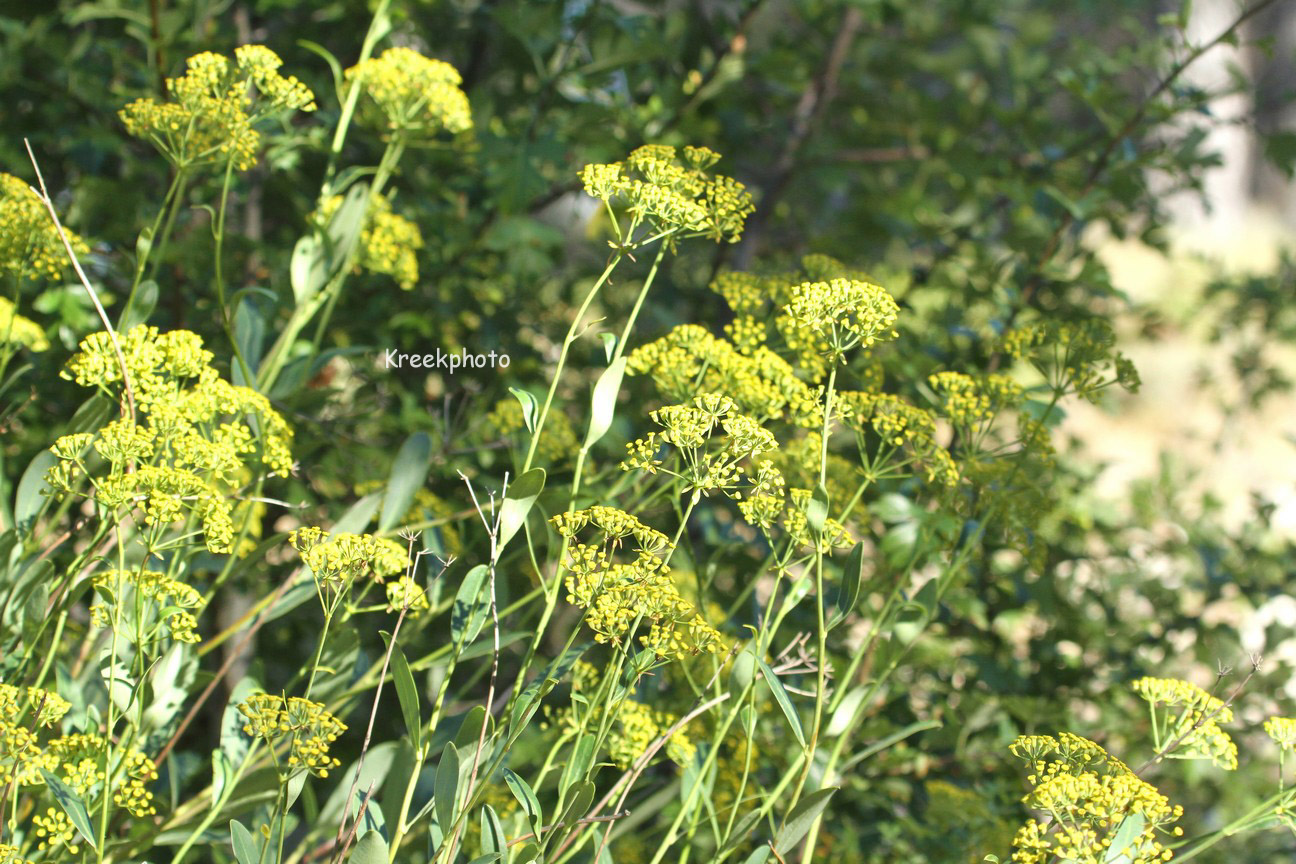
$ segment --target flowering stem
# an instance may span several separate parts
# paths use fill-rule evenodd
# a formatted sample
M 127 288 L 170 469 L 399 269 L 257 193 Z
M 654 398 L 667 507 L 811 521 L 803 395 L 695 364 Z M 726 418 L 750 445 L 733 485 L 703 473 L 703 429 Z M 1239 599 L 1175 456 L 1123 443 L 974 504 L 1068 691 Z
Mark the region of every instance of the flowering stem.
M 348 90 L 330 146 L 329 157 L 321 190 L 321 199 L 331 196 L 333 192 L 332 184 L 336 174 L 339 158 L 345 142 L 361 90 L 361 77 L 357 75 L 353 79 Z M 387 11 L 391 0 L 379 0 L 363 42 L 357 65 L 362 64 L 371 57 L 376 43 L 391 29 L 387 18 Z
M 532 467 L 544 424 L 550 410 L 571 346 L 577 338 L 581 321 L 594 299 L 622 259 L 624 253 L 618 250 L 587 294 L 572 322 L 566 335 L 547 395 L 540 413 L 536 420 L 528 452 L 522 470 L 523 474 Z

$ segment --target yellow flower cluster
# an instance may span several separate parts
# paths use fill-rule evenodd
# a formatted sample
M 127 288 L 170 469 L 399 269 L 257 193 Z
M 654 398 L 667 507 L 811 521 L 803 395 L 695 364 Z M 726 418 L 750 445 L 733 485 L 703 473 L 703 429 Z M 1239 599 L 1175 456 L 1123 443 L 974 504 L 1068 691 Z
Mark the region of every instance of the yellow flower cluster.
M 0 345 L 8 344 L 24 346 L 33 351 L 39 352 L 48 349 L 49 343 L 43 329 L 36 322 L 17 313 L 14 303 L 6 298 L 0 296 Z
M 342 533 L 332 534 L 316 527 L 306 527 L 290 532 L 289 542 L 299 553 L 321 588 L 341 592 L 353 581 L 366 575 L 381 583 L 388 577 L 405 573 L 411 562 L 404 547 L 392 540 L 367 534 Z
M 927 482 L 952 487 L 959 483 L 960 473 L 950 454 L 935 440 L 936 424 L 931 414 L 910 404 L 898 396 L 867 391 L 843 391 L 838 393 L 835 400 L 845 425 L 860 436 L 861 448 L 866 446 L 866 437 L 871 433 L 879 438 L 883 449 L 890 450 L 904 448 L 924 464 Z
M 408 576 L 404 576 L 386 584 L 386 593 L 390 611 L 397 612 L 404 608 L 411 618 L 415 618 L 431 608 L 423 588 L 418 584 L 416 580 Z
M 135 404 L 145 426 L 126 418 L 108 424 L 94 434 L 79 433 L 59 438 L 51 449 L 60 460 L 47 473 L 47 482 L 57 495 L 78 494 L 78 477 L 89 476 L 92 487 L 90 495 L 106 514 L 142 506 L 145 525 L 156 526 L 193 518 L 200 520 L 208 550 L 229 553 L 235 532 L 233 496 L 244 478 L 255 470 L 286 477 L 292 468 L 291 429 L 263 395 L 250 388 L 229 384 L 211 364 L 212 356 L 195 333 L 181 330 L 160 334 L 156 328 L 139 325 L 121 337 L 120 342 Z M 88 335 L 61 375 L 122 399 L 122 372 L 108 333 Z M 85 461 L 90 444 L 107 463 L 107 473 Z
M 756 420 L 740 412 L 732 398 L 712 393 L 696 396 L 690 403 L 666 406 L 650 413 L 650 418 L 662 429 L 627 445 L 628 457 L 622 464 L 623 470 L 642 470 L 650 474 L 664 473 L 682 480 L 684 492 L 693 492 L 695 498 L 716 490 L 735 498 L 740 498 L 745 468 L 741 463 L 778 448 L 774 436 Z M 668 468 L 656 456 L 663 445 L 673 446 L 681 456 L 677 468 Z M 712 439 L 718 428 L 723 435 Z
M 1132 362 L 1114 348 L 1116 337 L 1110 323 L 1103 319 L 1079 323 L 1044 322 L 1025 326 L 1004 333 L 1000 338 L 1000 349 L 1015 359 L 1027 362 L 1039 371 L 1053 387 L 1061 393 L 1077 395 L 1089 401 L 1096 401 L 1104 389 L 1115 384 L 1130 392 L 1137 392 L 1141 382 L 1137 371 Z
M 565 562 L 567 601 L 586 610 L 585 620 L 599 642 L 621 643 L 641 623 L 648 623 L 649 631 L 640 637 L 640 643 L 666 658 L 677 659 L 722 650 L 720 635 L 677 590 L 663 555 L 672 548 L 665 535 L 646 526 L 629 514 L 611 507 L 599 506 L 557 515 L 551 521 L 558 533 L 571 542 L 585 529 L 593 527 L 599 537 L 591 544 L 572 542 Z M 632 545 L 633 559 L 625 563 L 616 558 L 624 545 Z
M 54 765 L 40 745 L 35 728 L 40 727 L 52 728 L 70 709 L 69 703 L 53 692 L 34 688 L 21 689 L 11 685 L 0 683 L 0 788 L 7 788 L 10 784 L 31 785 L 40 782 L 39 768 L 53 769 Z
M 1284 750 L 1290 750 L 1296 747 L 1296 718 L 1279 717 L 1275 716 L 1265 721 L 1263 730 Z
M 1171 751 L 1165 754 L 1168 758 L 1207 759 L 1224 770 L 1235 770 L 1238 766 L 1236 745 L 1219 724 L 1233 721 L 1233 711 L 1221 700 L 1195 685 L 1178 679 L 1145 677 L 1132 682 L 1132 689 L 1151 706 L 1161 746 L 1178 741 Z M 1162 711 L 1162 707 L 1179 710 Z
M 554 411 L 547 416 L 544 427 L 544 433 L 537 447 L 537 454 L 541 459 L 554 463 L 571 458 L 580 448 L 580 442 L 570 418 L 562 412 Z M 507 438 L 515 435 L 528 437 L 522 405 L 511 396 L 497 402 L 486 417 L 486 435 L 493 439 Z
M 607 739 L 608 753 L 614 764 L 622 770 L 629 769 L 648 749 L 659 738 L 678 721 L 677 717 L 632 699 L 627 699 L 619 705 L 616 715 L 616 722 Z M 686 726 L 676 731 L 667 741 L 665 748 L 667 756 L 679 765 L 687 765 L 692 762 L 696 753 L 696 745 L 688 739 Z
M 63 811 L 52 806 L 47 808 L 45 813 L 34 816 L 32 821 L 35 828 L 34 834 L 39 839 L 38 850 L 56 852 L 61 848 L 65 849 L 69 855 L 76 856 L 80 851 L 80 845 L 76 831 Z
M 849 532 L 841 523 L 831 518 L 825 520 L 822 535 L 816 537 L 809 524 L 807 511 L 813 499 L 813 490 L 800 488 L 794 488 L 790 490 L 788 506 L 784 514 L 783 529 L 799 548 L 810 547 L 821 553 L 830 554 L 834 549 L 849 548 L 855 544 Z
M 1107 861 L 1113 839 L 1127 816 L 1138 814 L 1144 820 L 1142 831 L 1128 838 L 1123 860 L 1136 864 L 1151 864 L 1170 860 L 1172 853 L 1158 840 L 1161 833 L 1181 834 L 1183 829 L 1173 825 L 1182 817 L 1182 807 L 1171 806 L 1167 798 L 1093 741 L 1064 732 L 1058 736 L 1020 736 L 1009 750 L 1027 762 L 1032 774 L 1027 778 L 1032 787 L 1022 800 L 1027 807 L 1042 813 L 1043 817 L 1030 820 L 1015 834 L 1013 861 L 1022 864 L 1040 864 L 1060 860 L 1094 864 Z
M 703 236 L 716 241 L 738 242 L 745 220 L 755 209 L 750 194 L 742 184 L 727 176 L 710 174 L 709 169 L 720 157 L 708 148 L 686 147 L 681 151 L 667 145 L 646 145 L 631 152 L 624 163 L 586 165 L 579 174 L 586 193 L 605 202 L 609 206 L 624 206 L 632 217 L 628 238 L 641 225 L 647 226 L 650 237 L 673 235 Z
M 412 290 L 417 283 L 419 272 L 417 252 L 424 247 L 424 240 L 417 224 L 394 212 L 388 196 L 378 196 L 366 215 L 359 241 L 358 254 L 354 268 L 357 273 L 362 271 L 391 276 L 403 290 Z M 324 200 L 315 216 L 315 222 L 326 225 L 344 199 L 339 194 Z
M 977 428 L 989 423 L 996 415 L 1005 410 L 1016 408 L 1022 402 L 1023 392 L 1022 387 L 1007 376 L 992 374 L 978 380 L 961 372 L 943 371 L 929 376 L 928 383 L 941 396 L 943 412 L 955 426 Z
M 792 286 L 785 312 L 798 329 L 809 331 L 826 341 L 833 355 L 838 357 L 856 346 L 870 347 L 878 340 L 898 337 L 893 328 L 899 314 L 899 307 L 889 293 L 876 284 L 843 278 L 836 278 L 829 281 L 805 282 Z
M 147 756 L 133 748 L 111 747 L 114 761 L 107 773 L 104 769 L 105 757 L 110 748 L 107 739 L 95 734 L 74 734 L 52 739 L 40 758 L 40 767 L 58 777 L 90 805 L 95 795 L 100 794 L 108 777 L 112 777 L 111 801 L 140 818 L 156 814 L 150 786 L 158 777 L 155 763 Z
M 58 279 L 68 267 L 69 262 L 64 246 L 40 196 L 22 179 L 6 173 L 0 173 L 0 272 L 8 272 L 20 277 Z M 68 239 L 77 255 L 88 254 L 88 248 L 84 240 L 71 231 L 67 231 Z M 9 329 L 7 325 L 0 329 L 0 338 Z M 23 341 L 15 338 L 10 341 Z
M 314 93 L 295 77 L 280 75 L 281 58 L 263 45 L 247 45 L 236 48 L 234 61 L 214 52 L 203 52 L 187 59 L 187 71 L 182 77 L 166 79 L 171 101 L 159 102 L 151 98 L 136 99 L 118 113 L 130 135 L 150 140 L 179 170 L 205 164 L 223 163 L 228 159 L 238 171 L 246 170 L 255 164 L 260 135 L 252 126 L 267 116 L 291 110 L 314 111 Z
M 135 622 L 135 627 L 126 627 L 125 634 L 140 633 L 147 642 L 154 623 L 153 616 L 163 616 L 156 622 L 173 640 L 189 643 L 202 641 L 196 632 L 197 620 L 189 610 L 201 607 L 202 595 L 190 586 L 157 571 L 143 571 L 107 570 L 96 575 L 91 582 L 102 600 L 91 609 L 93 623 L 102 628 L 111 627 L 119 614 Z M 137 598 L 145 598 L 148 603 L 140 603 Z
M 330 770 L 339 766 L 341 761 L 329 756 L 328 748 L 348 727 L 325 709 L 324 704 L 297 697 L 284 697 L 261 693 L 250 697 L 238 705 L 238 711 L 246 720 L 243 730 L 245 734 L 263 739 L 269 745 L 280 737 L 292 736 L 288 761 L 290 775 L 303 768 L 320 778 L 326 778 Z
M 688 324 L 678 326 L 665 336 L 631 352 L 626 362 L 629 374 L 649 374 L 660 391 L 668 398 L 681 401 L 689 400 L 703 393 L 722 393 L 731 398 L 740 411 L 760 420 L 785 419 L 797 425 L 811 427 L 823 424 L 820 393 L 798 377 L 792 365 L 767 346 L 761 344 L 744 353 L 728 341 L 714 336 L 698 325 Z
M 360 118 L 373 128 L 383 129 L 397 136 L 432 137 L 443 131 L 457 134 L 473 127 L 468 98 L 459 86 L 463 79 L 454 67 L 442 61 L 425 57 L 409 47 L 394 47 L 347 70 L 346 81 L 358 80 L 365 98 L 361 106 Z
M 4 843 L 0 843 L 0 864 L 33 864 L 29 860 L 21 857 L 19 847 Z

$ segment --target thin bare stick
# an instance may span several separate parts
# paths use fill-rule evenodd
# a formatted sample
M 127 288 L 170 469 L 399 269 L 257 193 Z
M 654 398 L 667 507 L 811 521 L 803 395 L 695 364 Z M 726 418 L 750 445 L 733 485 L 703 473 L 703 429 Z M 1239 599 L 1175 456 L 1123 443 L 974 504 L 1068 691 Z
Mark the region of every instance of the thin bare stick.
M 569 823 L 558 822 L 542 827 L 541 831 L 546 833 L 556 828 L 568 826 L 575 826 L 585 824 L 610 823 L 630 815 L 630 811 L 627 810 L 601 816 L 587 816 Z M 511 847 L 535 838 L 535 834 L 530 832 L 508 841 L 507 845 Z
M 496 595 L 496 566 L 500 551 L 498 540 L 503 508 L 495 508 L 494 492 L 491 496 L 490 505 L 492 518 L 488 519 L 479 502 L 469 478 L 460 470 L 459 474 L 467 486 L 475 508 L 486 528 L 490 542 L 490 555 L 488 572 L 489 584 L 489 598 L 493 627 L 493 651 L 486 706 L 465 794 L 464 802 L 470 801 L 477 779 L 483 749 L 495 699 L 501 648 L 500 641 L 500 626 Z M 462 819 L 455 824 L 449 843 L 447 861 L 453 861 Z M 508 475 L 506 471 L 501 492 L 501 501 L 507 495 Z
M 32 191 L 40 197 L 53 222 L 68 256 L 81 283 L 87 292 L 110 338 L 122 376 L 124 393 L 128 404 L 122 415 L 133 422 L 135 415 L 135 402 L 124 356 L 114 328 L 96 292 L 83 270 L 67 235 L 60 221 L 48 192 L 41 172 L 29 140 L 23 140 L 39 184 L 39 190 L 32 187 Z

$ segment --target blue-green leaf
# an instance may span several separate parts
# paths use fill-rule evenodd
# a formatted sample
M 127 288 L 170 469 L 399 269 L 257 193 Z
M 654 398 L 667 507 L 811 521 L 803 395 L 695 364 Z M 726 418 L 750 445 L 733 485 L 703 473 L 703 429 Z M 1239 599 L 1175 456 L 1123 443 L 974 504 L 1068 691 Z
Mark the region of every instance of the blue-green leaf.
M 93 849 L 98 850 L 97 841 L 86 806 L 81 797 L 58 777 L 40 767 L 40 772 L 53 795 L 74 826 L 88 845 Z
M 510 769 L 504 768 L 504 775 L 506 783 L 516 799 L 521 806 L 536 839 L 540 840 L 542 832 L 542 812 L 540 804 L 533 790 L 525 780 Z
M 392 646 L 392 653 L 391 657 L 393 677 L 406 729 L 415 750 L 419 749 L 421 742 L 421 717 L 418 690 L 408 663 L 399 646 Z
M 828 787 L 811 793 L 802 798 L 788 816 L 775 838 L 774 849 L 778 855 L 786 857 L 806 835 L 827 806 L 830 800 L 837 790 L 837 787 Z
M 393 463 L 382 505 L 378 526 L 380 532 L 386 532 L 396 526 L 398 522 L 409 510 L 417 490 L 424 484 L 431 462 L 432 439 L 424 432 L 417 432 L 409 437 L 402 445 Z
M 806 741 L 800 720 L 788 694 L 780 680 L 764 660 L 758 658 L 757 661 L 762 674 L 776 701 L 786 718 L 793 734 L 802 747 L 806 747 Z
M 583 446 L 586 450 L 603 437 L 611 426 L 615 413 L 617 400 L 627 361 L 624 356 L 616 359 L 600 376 L 593 390 L 589 428 Z
M 526 518 L 545 485 L 546 475 L 544 470 L 537 467 L 524 473 L 508 486 L 500 511 L 499 534 L 496 549 L 497 555 L 525 523 Z
M 454 823 L 460 770 L 460 761 L 455 746 L 448 742 L 442 752 L 435 778 L 434 795 L 437 820 L 442 827 L 447 829 Z
M 357 842 L 348 860 L 352 864 L 388 864 L 388 857 L 389 853 L 387 844 L 379 831 L 368 831 Z

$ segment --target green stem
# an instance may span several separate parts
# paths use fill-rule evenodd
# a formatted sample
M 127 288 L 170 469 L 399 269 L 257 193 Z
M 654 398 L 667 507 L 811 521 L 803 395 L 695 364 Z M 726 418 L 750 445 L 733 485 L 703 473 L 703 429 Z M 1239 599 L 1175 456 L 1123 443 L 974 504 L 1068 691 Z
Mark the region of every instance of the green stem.
M 536 420 L 535 427 L 522 471 L 523 474 L 532 467 L 545 422 L 549 412 L 566 363 L 571 346 L 577 338 L 581 321 L 599 292 L 623 257 L 623 253 L 618 250 L 585 297 L 567 332 L 546 398 L 540 413 Z

